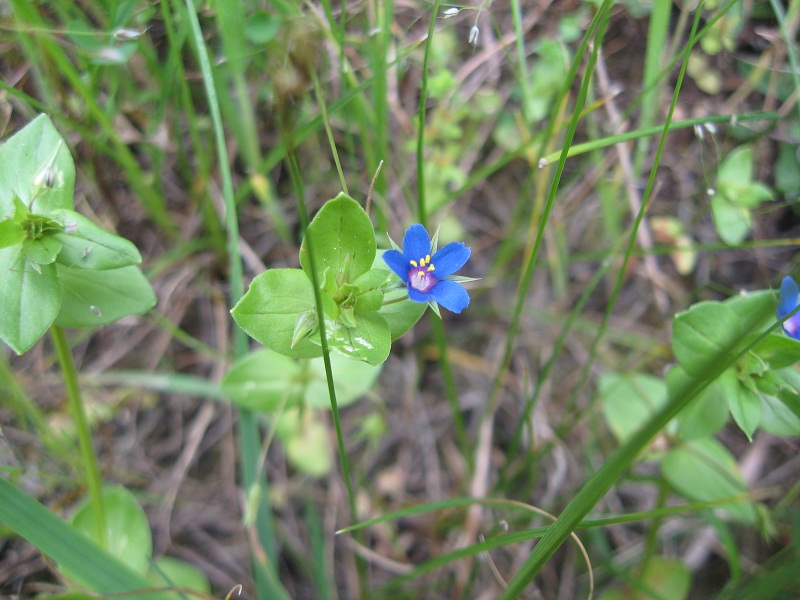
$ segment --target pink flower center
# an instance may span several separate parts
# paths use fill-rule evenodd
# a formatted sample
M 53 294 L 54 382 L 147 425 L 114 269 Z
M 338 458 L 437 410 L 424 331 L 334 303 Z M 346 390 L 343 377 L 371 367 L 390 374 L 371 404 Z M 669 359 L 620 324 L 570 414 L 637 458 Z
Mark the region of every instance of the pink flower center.
M 427 255 L 418 261 L 410 260 L 412 267 L 408 272 L 409 284 L 416 290 L 426 294 L 434 285 L 437 281 L 433 274 L 435 268 L 431 261 L 430 255 Z

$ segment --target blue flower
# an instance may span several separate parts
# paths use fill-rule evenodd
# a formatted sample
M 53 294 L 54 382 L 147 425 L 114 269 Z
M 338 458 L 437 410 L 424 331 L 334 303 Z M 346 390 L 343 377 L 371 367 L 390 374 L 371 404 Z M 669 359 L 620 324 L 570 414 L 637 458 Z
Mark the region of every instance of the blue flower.
M 471 250 L 460 242 L 452 242 L 437 251 L 424 227 L 420 224 L 412 224 L 405 233 L 402 252 L 398 249 L 388 250 L 383 254 L 383 259 L 390 268 L 407 286 L 408 296 L 412 301 L 430 304 L 435 308 L 435 302 L 455 313 L 459 313 L 470 304 L 469 294 L 457 281 L 448 278 L 461 268 L 470 257 Z
M 783 280 L 781 285 L 777 309 L 778 318 L 783 318 L 797 307 L 800 300 L 800 291 L 797 284 L 791 276 L 786 276 Z M 797 340 L 800 340 L 800 311 L 783 322 L 783 329 L 787 335 Z

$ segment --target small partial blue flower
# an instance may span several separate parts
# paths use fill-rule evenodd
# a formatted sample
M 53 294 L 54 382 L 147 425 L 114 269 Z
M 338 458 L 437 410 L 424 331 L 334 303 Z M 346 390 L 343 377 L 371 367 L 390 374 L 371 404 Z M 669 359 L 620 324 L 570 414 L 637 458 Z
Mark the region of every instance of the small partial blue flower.
M 781 285 L 777 309 L 777 316 L 781 319 L 794 310 L 800 302 L 800 291 L 797 284 L 791 276 L 786 276 L 783 280 Z M 795 339 L 800 341 L 800 311 L 783 322 L 783 328 L 786 334 Z
M 383 255 L 383 259 L 393 272 L 406 284 L 410 300 L 421 303 L 430 303 L 434 302 L 455 313 L 459 313 L 470 304 L 469 294 L 458 282 L 448 278 L 460 269 L 470 257 L 471 250 L 460 242 L 453 242 L 436 251 L 426 230 L 421 224 L 412 224 L 404 235 L 402 252 L 396 249 L 386 251 Z

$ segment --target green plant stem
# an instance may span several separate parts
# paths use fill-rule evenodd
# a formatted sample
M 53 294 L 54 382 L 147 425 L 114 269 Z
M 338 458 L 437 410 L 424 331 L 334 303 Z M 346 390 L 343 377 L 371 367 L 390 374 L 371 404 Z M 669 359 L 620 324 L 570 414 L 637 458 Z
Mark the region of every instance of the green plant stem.
M 88 489 L 93 509 L 97 538 L 101 546 L 106 547 L 105 513 L 101 490 L 102 484 L 98 460 L 93 447 L 91 433 L 86 414 L 85 405 L 83 401 L 78 383 L 78 374 L 70 346 L 63 328 L 57 325 L 52 325 L 50 332 L 64 380 L 64 385 L 68 398 L 71 413 L 74 421 L 84 468 L 85 482 Z
M 347 493 L 351 522 L 357 522 L 358 518 L 355 494 L 353 488 L 349 462 L 344 442 L 331 363 L 320 284 L 320 275 L 316 269 L 315 252 L 313 236 L 308 235 L 309 218 L 305 203 L 303 186 L 296 154 L 291 141 L 291 130 L 284 124 L 284 135 L 289 136 L 287 158 L 289 172 L 295 191 L 302 230 L 305 235 L 305 246 L 308 253 L 310 277 L 315 299 L 315 304 L 318 317 L 320 340 L 333 421 L 336 437 L 342 475 Z M 356 556 L 356 564 L 358 572 L 361 593 L 367 589 L 367 575 L 366 564 L 363 558 Z
M 428 85 L 428 72 L 432 41 L 441 0 L 435 0 L 433 7 L 426 40 L 423 61 L 418 115 L 417 156 L 417 213 L 419 221 L 424 227 L 427 215 L 425 198 L 424 159 L 424 139 Z
M 260 450 L 259 433 L 255 415 L 251 410 L 240 409 L 238 425 L 241 452 L 243 484 L 248 496 L 251 489 L 256 488 L 260 490 L 255 524 L 258 540 L 269 563 L 259 562 L 255 549 L 251 550 L 251 559 L 256 580 L 258 598 L 288 597 L 287 593 L 278 580 L 276 567 L 277 551 L 266 477 L 258 468 L 258 458 Z M 191 25 L 192 35 L 202 74 L 214 131 L 225 207 L 225 223 L 229 264 L 230 300 L 231 306 L 235 305 L 244 294 L 243 269 L 239 248 L 238 218 L 226 143 L 219 104 L 211 65 L 193 1 L 186 0 L 186 12 Z M 237 358 L 244 356 L 248 351 L 249 346 L 247 336 L 234 321 L 232 325 L 234 340 L 234 353 Z
M 309 72 L 313 83 L 315 94 L 322 118 L 328 140 L 335 163 L 342 188 L 345 193 L 350 195 L 335 142 L 328 115 L 326 103 L 322 95 L 319 83 L 319 79 L 315 71 L 311 70 Z

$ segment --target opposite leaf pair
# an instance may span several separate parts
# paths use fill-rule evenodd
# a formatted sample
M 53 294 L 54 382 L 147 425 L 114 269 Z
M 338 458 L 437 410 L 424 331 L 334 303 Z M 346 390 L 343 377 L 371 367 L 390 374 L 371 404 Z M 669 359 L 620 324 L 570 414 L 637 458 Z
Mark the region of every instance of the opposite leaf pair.
M 68 328 L 106 324 L 128 315 L 146 312 L 155 304 L 156 298 L 149 283 L 137 266 L 142 261 L 139 252 L 130 242 L 103 229 L 73 210 L 74 164 L 63 140 L 47 116 L 41 115 L 0 147 L 0 300 L 0 338 L 19 354 L 25 353 L 54 323 Z
M 452 276 L 470 257 L 470 250 L 460 243 L 451 243 L 437 252 L 435 236 L 433 243 L 422 225 L 412 225 L 406 233 L 403 251 L 396 247 L 379 256 L 371 220 L 359 203 L 343 193 L 326 203 L 311 222 L 300 250 L 301 269 L 271 269 L 257 276 L 244 296 L 232 310 L 233 319 L 255 340 L 272 350 L 293 358 L 314 358 L 322 355 L 319 320 L 312 280 L 317 279 L 321 295 L 326 337 L 330 348 L 345 356 L 376 365 L 387 359 L 392 342 L 411 328 L 429 304 L 438 313 L 438 303 L 454 312 L 461 312 L 469 303 L 467 292 L 458 282 L 471 280 Z M 385 268 L 384 261 L 402 279 L 402 287 Z

